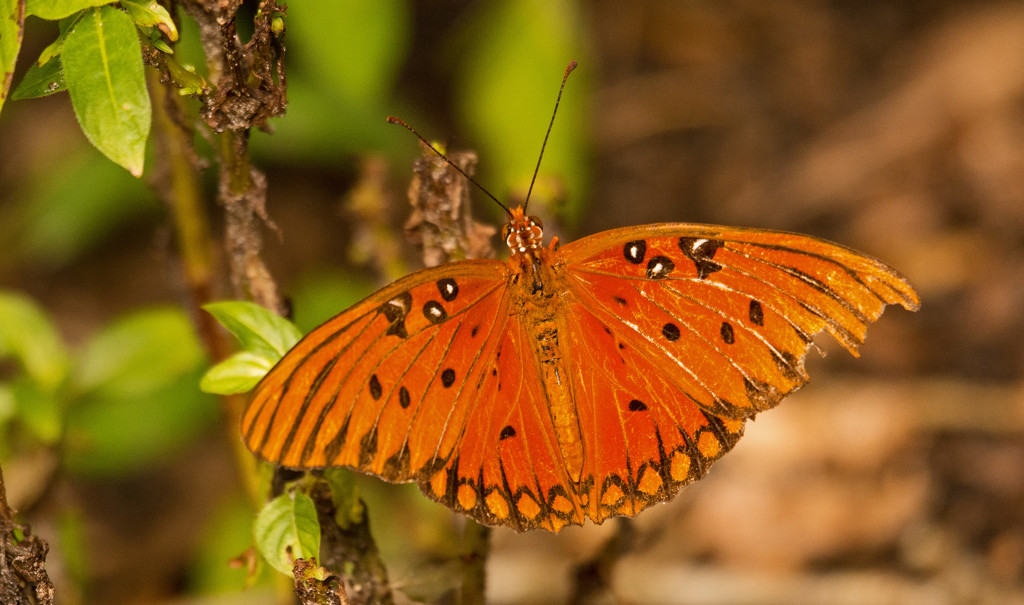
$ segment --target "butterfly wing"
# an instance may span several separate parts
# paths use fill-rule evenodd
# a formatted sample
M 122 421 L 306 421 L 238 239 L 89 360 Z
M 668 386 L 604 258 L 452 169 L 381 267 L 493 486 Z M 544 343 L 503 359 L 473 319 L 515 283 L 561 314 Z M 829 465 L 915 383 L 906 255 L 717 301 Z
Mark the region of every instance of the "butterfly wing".
M 243 415 L 242 430 L 246 446 L 263 459 L 291 468 L 346 466 L 396 482 L 416 481 L 427 496 L 488 524 L 503 524 L 519 529 L 537 526 L 555 530 L 566 522 L 541 511 L 554 509 L 563 518 L 582 524 L 582 511 L 569 496 L 549 414 L 543 406 L 542 385 L 520 320 L 509 311 L 509 265 L 496 261 L 463 261 L 417 272 L 388 286 L 315 329 L 286 354 L 253 391 Z
M 711 463 L 731 448 L 742 433 L 744 419 L 773 406 L 808 380 L 802 363 L 815 334 L 825 329 L 854 354 L 865 335 L 867 324 L 877 319 L 887 304 L 900 304 L 913 311 L 920 305 L 916 294 L 904 278 L 885 264 L 847 248 L 807 236 L 770 231 L 683 224 L 662 224 L 608 231 L 570 243 L 559 250 L 553 264 L 566 281 L 565 314 L 569 357 L 575 364 L 571 384 L 586 453 L 586 474 L 592 481 L 587 514 L 597 522 L 610 515 L 632 515 L 648 505 L 670 498 L 681 486 L 702 476 Z
M 446 454 L 437 438 L 441 428 L 462 424 L 466 410 L 452 407 L 452 391 L 483 371 L 481 358 L 496 344 L 489 336 L 506 305 L 507 266 L 499 261 L 464 261 L 416 272 L 385 287 L 312 331 L 282 358 L 253 391 L 243 415 L 242 431 L 247 447 L 263 459 L 293 468 L 349 466 L 398 481 L 408 480 L 426 465 L 434 464 Z M 474 349 L 478 354 L 453 354 Z

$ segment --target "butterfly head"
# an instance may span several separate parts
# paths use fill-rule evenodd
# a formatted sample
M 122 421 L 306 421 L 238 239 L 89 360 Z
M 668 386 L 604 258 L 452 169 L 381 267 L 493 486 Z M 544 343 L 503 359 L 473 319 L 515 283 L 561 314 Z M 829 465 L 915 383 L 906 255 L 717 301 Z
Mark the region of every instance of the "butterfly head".
M 543 225 L 540 219 L 534 216 L 526 216 L 522 207 L 517 207 L 511 211 L 511 219 L 503 228 L 502 235 L 513 256 L 522 258 L 535 259 L 540 255 L 540 251 L 544 249 L 543 242 Z

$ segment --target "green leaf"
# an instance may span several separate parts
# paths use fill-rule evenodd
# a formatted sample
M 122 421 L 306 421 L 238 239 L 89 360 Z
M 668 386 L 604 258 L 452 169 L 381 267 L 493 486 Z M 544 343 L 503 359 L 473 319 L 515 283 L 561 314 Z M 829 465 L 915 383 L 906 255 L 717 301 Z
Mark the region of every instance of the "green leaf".
M 203 309 L 210 313 L 240 341 L 244 350 L 269 360 L 273 366 L 301 337 L 301 333 L 291 322 L 256 304 L 244 301 L 224 301 L 204 305 Z
M 32 300 L 17 293 L 0 291 L 0 359 L 11 356 L 24 368 L 31 380 L 46 390 L 54 391 L 66 377 L 69 369 L 69 356 L 64 343 L 53 324 Z
M 11 87 L 17 57 L 20 50 L 24 30 L 25 0 L 0 0 L 0 108 L 1 110 Z
M 48 20 L 55 20 L 64 18 L 84 9 L 111 4 L 114 0 L 27 0 L 26 7 L 26 13 Z
M 318 557 L 320 546 L 320 529 L 314 504 L 311 499 L 303 494 L 293 492 L 283 494 L 266 504 L 258 514 L 253 526 L 253 533 L 257 546 L 270 565 L 287 575 L 291 576 L 294 559 Z
M 144 165 L 146 141 L 151 123 L 151 107 L 145 81 L 140 45 L 134 24 L 124 12 L 108 7 L 90 9 L 74 26 L 65 40 L 62 55 L 65 77 L 75 113 L 86 136 L 102 153 L 137 177 L 141 176 Z
M 171 42 L 178 40 L 178 33 L 176 27 L 167 10 L 154 0 L 121 0 L 120 3 L 125 9 L 130 18 L 139 26 L 146 27 L 156 27 L 166 34 Z
M 247 351 L 242 351 L 232 356 L 210 369 L 203 377 L 200 382 L 200 389 L 205 392 L 222 395 L 247 392 L 252 389 L 273 366 L 272 362 L 265 357 L 257 355 Z
M 67 89 L 63 74 L 62 66 L 59 57 L 53 57 L 41 67 L 37 63 L 33 63 L 11 96 L 12 100 L 44 97 Z

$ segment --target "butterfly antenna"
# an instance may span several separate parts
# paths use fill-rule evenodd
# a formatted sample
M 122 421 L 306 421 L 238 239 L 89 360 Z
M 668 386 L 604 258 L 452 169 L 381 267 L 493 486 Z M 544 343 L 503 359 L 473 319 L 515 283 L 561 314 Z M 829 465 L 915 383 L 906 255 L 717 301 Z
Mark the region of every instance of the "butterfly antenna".
M 577 66 L 577 62 L 573 60 L 568 65 L 565 71 L 548 128 L 543 141 L 542 146 L 526 197 L 523 207 L 524 213 L 529 201 L 539 170 L 549 136 L 553 126 L 554 121 L 566 82 L 570 74 Z
M 437 149 L 423 136 L 416 130 L 404 121 L 394 116 L 387 116 L 387 122 L 401 126 L 405 128 L 411 132 L 440 157 L 445 162 L 468 180 L 496 203 L 510 216 L 513 215 L 507 206 L 501 202 L 492 194 L 457 165 L 450 160 L 446 155 Z

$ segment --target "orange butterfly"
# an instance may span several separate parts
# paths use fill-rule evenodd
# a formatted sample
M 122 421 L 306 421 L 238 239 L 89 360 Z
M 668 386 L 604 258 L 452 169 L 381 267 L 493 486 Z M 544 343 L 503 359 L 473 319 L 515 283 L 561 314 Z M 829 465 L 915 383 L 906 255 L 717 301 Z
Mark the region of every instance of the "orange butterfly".
M 811 237 L 775 231 L 678 223 L 628 227 L 599 233 L 565 245 L 543 245 L 541 222 L 514 208 L 502 234 L 512 254 L 508 261 L 463 260 L 416 272 L 385 287 L 312 331 L 281 359 L 253 391 L 241 422 L 246 446 L 263 459 L 291 468 L 349 467 L 395 482 L 415 481 L 426 495 L 485 524 L 558 531 L 567 524 L 600 523 L 609 516 L 632 516 L 652 504 L 670 499 L 682 486 L 696 480 L 741 437 L 746 419 L 774 406 L 808 380 L 803 362 L 814 335 L 825 329 L 855 356 L 868 326 L 891 303 L 916 311 L 920 301 L 906 279 L 889 266 L 851 249 Z

